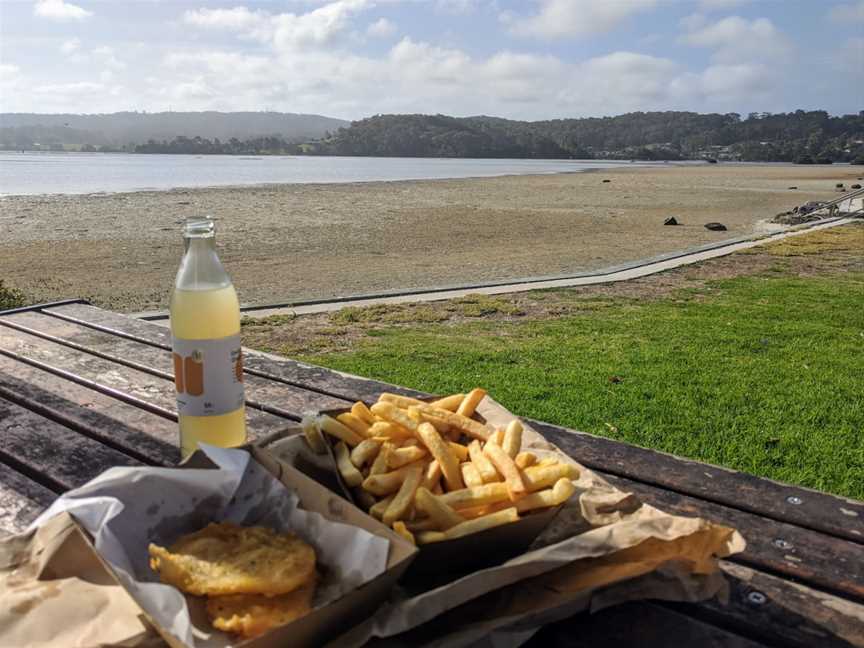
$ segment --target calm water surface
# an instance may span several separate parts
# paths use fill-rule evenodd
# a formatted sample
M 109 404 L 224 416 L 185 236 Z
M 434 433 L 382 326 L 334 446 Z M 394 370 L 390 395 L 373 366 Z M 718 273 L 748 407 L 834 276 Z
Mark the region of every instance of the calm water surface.
M 634 165 L 627 162 L 610 162 L 553 160 L 402 158 L 265 156 L 261 157 L 76 153 L 0 152 L 0 194 L 10 195 L 33 194 L 81 194 L 103 192 L 122 192 L 179 188 L 282 183 L 332 183 L 476 177 L 572 172 L 590 169 Z

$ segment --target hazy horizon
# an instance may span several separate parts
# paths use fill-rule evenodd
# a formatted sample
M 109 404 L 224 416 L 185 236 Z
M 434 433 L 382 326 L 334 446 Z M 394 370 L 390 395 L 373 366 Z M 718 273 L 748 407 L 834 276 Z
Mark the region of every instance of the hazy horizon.
M 512 0 L 329 0 L 152 2 L 38 0 L 0 3 L 0 113 L 103 114 L 118 112 L 277 112 L 320 115 L 352 121 L 376 114 L 409 113 L 494 116 L 522 120 L 618 115 L 636 111 L 679 110 L 707 113 L 785 112 L 822 109 L 833 115 L 854 114 L 864 108 L 864 0 L 766 2 L 754 0 L 537 0 L 529 3 Z

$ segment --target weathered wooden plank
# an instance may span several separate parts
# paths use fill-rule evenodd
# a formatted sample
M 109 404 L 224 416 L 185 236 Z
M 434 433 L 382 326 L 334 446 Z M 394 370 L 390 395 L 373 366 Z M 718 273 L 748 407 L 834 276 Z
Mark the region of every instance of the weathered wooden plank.
M 682 495 L 649 485 L 596 471 L 622 491 L 634 493 L 643 501 L 669 513 L 686 516 L 700 517 L 738 529 L 748 542 L 744 552 L 735 556 L 732 560 L 774 573 L 778 573 L 825 590 L 864 600 L 864 554 L 859 544 L 832 536 L 697 498 Z
M 132 396 L 146 403 L 151 403 L 168 412 L 176 413 L 176 398 L 173 380 L 134 369 L 0 325 L 0 349 L 71 373 L 93 382 Z M 251 440 L 266 436 L 285 426 L 286 421 L 282 418 L 249 407 L 247 417 L 247 426 Z
M 81 485 L 113 466 L 140 466 L 144 464 L 137 460 L 4 399 L 0 399 L 0 461 L 9 465 L 53 491 L 61 492 Z
M 801 648 L 819 647 L 832 648 L 864 647 L 864 604 L 854 602 L 741 565 L 721 560 L 721 569 L 725 572 L 730 585 L 729 603 L 725 605 L 716 600 L 693 604 L 663 604 L 669 607 L 713 623 L 721 624 L 754 639 L 768 643 Z
M 18 472 L 10 466 L 0 463 L 0 539 L 5 534 L 13 534 L 21 532 L 58 496 L 46 487 Z
M 533 426 L 587 467 L 690 495 L 857 542 L 864 543 L 864 502 L 853 500 L 777 482 L 752 475 L 690 460 L 532 420 Z
M 139 342 L 37 312 L 25 312 L 6 317 L 0 317 L 0 323 L 35 335 L 39 335 L 58 342 L 167 379 L 173 379 L 173 365 L 169 349 Z M 304 411 L 328 409 L 346 405 L 347 401 L 299 387 L 290 386 L 247 373 L 245 378 L 247 399 L 253 408 L 257 402 L 299 419 Z
M 347 398 L 351 400 L 375 400 L 382 391 L 394 391 L 408 395 L 419 395 L 417 391 L 359 377 L 343 374 L 319 367 L 244 348 L 244 362 L 247 372 L 313 390 L 339 398 Z M 84 304 L 72 304 L 47 309 L 43 312 L 56 317 L 134 338 L 168 349 L 171 344 L 170 331 L 164 327 L 145 321 L 139 320 Z
M 170 466 L 179 460 L 179 439 L 177 423 L 33 367 L 0 355 L 0 395 L 40 414 L 150 463 Z
M 765 645 L 730 631 L 691 617 L 678 611 L 649 602 L 632 602 L 602 610 L 594 614 L 583 613 L 543 627 L 530 640 L 522 645 L 526 648 L 642 648 L 669 648 L 673 646 L 689 646 L 701 648 L 760 648 Z

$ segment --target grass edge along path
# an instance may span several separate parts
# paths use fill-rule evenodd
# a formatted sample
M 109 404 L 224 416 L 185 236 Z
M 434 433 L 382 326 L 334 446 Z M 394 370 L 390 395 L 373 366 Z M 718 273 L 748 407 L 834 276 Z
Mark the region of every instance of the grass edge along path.
M 335 369 L 437 393 L 449 393 L 480 385 L 515 413 L 598 435 L 819 490 L 864 500 L 864 274 L 857 272 L 832 273 L 826 276 L 792 276 L 776 271 L 714 281 L 652 301 L 629 299 L 592 300 L 591 310 L 554 319 L 444 323 L 375 328 L 350 351 L 305 355 L 301 359 Z

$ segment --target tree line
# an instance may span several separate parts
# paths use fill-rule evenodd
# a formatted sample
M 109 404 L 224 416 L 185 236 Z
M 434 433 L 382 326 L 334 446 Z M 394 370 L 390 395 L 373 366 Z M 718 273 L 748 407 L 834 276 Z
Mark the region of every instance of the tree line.
M 845 162 L 864 163 L 864 110 L 854 115 L 832 116 L 824 111 L 797 111 L 789 113 L 751 113 L 746 118 L 737 113 L 703 114 L 688 112 L 637 112 L 613 117 L 551 120 L 528 122 L 484 116 L 461 118 L 439 115 L 378 115 L 352 123 L 315 139 L 277 134 L 242 139 L 178 135 L 172 139 L 155 139 L 122 145 L 89 142 L 72 146 L 72 150 L 109 152 L 262 155 L 329 155 L 406 157 L 627 159 L 654 160 L 707 159 L 817 163 Z M 0 129 L 0 148 L 23 148 L 21 139 L 10 142 L 5 129 Z M 70 150 L 67 146 L 51 144 L 53 150 Z M 59 127 L 52 126 L 49 133 L 58 137 Z

